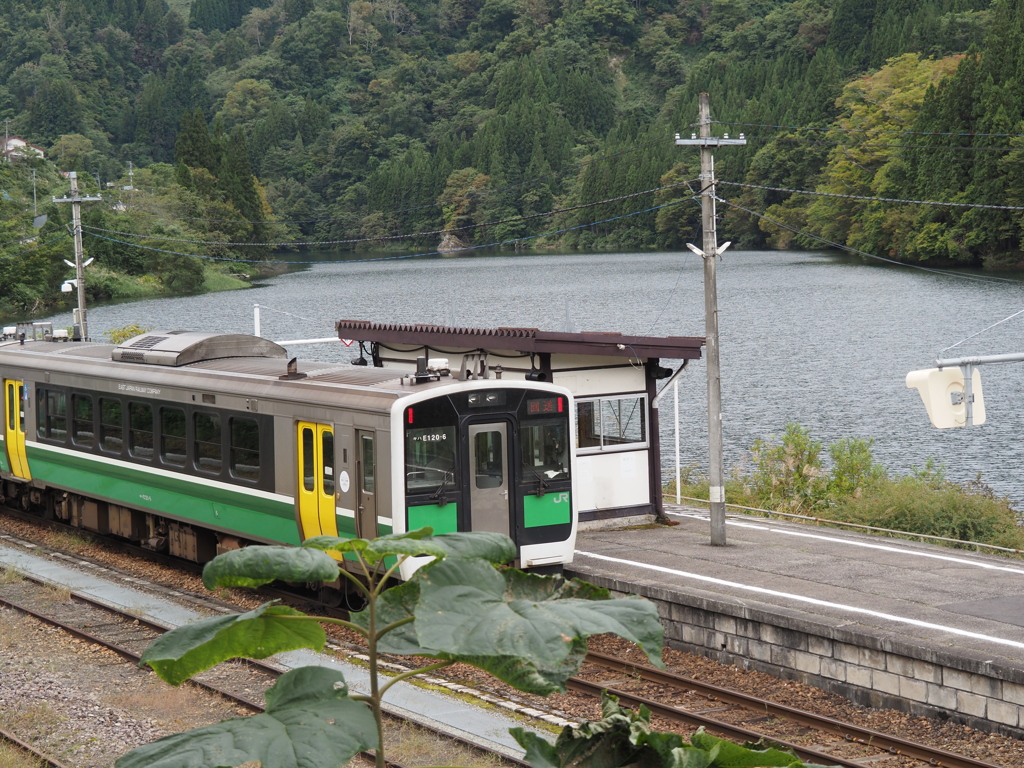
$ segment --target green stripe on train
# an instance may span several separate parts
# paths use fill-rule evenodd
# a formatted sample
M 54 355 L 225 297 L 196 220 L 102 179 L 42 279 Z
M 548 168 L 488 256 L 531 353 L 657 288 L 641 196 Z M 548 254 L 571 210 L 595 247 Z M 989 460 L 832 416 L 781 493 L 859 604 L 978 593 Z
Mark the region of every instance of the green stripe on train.
M 454 503 L 448 503 L 443 506 L 435 504 L 431 505 L 413 506 L 408 507 L 407 514 L 407 530 L 412 531 L 423 527 L 430 526 L 435 534 L 456 532 L 458 528 L 458 505 Z
M 524 496 L 524 524 L 526 528 L 562 524 L 571 522 L 571 498 L 569 492 L 550 492 L 542 496 L 530 495 Z
M 0 436 L 0 471 L 10 472 L 10 466 L 7 460 L 4 437 Z
M 299 540 L 293 505 L 242 491 L 205 485 L 200 478 L 185 475 L 171 476 L 155 473 L 142 466 L 127 466 L 110 463 L 97 456 L 60 453 L 29 443 L 27 447 L 30 470 L 34 479 L 91 496 L 106 499 L 130 507 L 141 508 L 182 519 L 192 520 L 201 525 L 237 532 L 248 537 L 298 545 Z

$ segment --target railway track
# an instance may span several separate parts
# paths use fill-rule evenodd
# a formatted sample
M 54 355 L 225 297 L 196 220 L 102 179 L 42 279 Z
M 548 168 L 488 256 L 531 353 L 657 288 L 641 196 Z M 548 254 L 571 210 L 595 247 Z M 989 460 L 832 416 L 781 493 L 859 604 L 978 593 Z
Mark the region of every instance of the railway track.
M 36 762 L 51 768 L 69 768 L 68 766 L 60 762 L 18 738 L 18 737 L 6 729 L 0 728 L 0 742 L 9 744 Z
M 630 663 L 601 653 L 588 653 L 586 660 L 590 673 L 605 677 L 594 682 L 578 676 L 569 682 L 570 689 L 597 696 L 606 691 L 618 697 L 622 703 L 646 706 L 653 714 L 693 726 L 704 726 L 707 731 L 733 740 L 756 741 L 764 736 L 773 742 L 792 750 L 805 761 L 855 768 L 863 768 L 865 760 L 876 761 L 879 755 L 908 758 L 943 768 L 1000 768 L 993 764 L 804 711 L 648 666 Z M 817 733 L 816 744 L 813 748 L 772 736 L 723 719 L 728 714 L 741 722 L 762 721 L 769 717 Z M 844 748 L 853 745 L 862 746 L 864 754 L 851 758 L 836 755 L 836 744 Z M 696 709 L 690 704 L 683 706 L 664 702 L 699 696 L 710 705 Z M 639 684 L 645 689 L 643 695 L 631 691 L 630 687 Z M 608 680 L 606 672 L 613 672 L 617 678 Z
M 0 606 L 21 612 L 90 644 L 112 651 L 131 663 L 138 664 L 145 649 L 157 637 L 172 627 L 119 609 L 89 595 L 73 591 L 68 595 L 73 602 L 90 609 L 89 618 L 81 617 L 73 621 L 55 616 L 53 611 L 47 611 L 0 595 Z M 263 661 L 251 659 L 228 660 L 210 671 L 191 678 L 189 683 L 220 696 L 254 713 L 264 711 L 262 695 L 286 669 Z M 417 722 L 419 729 L 432 730 L 446 738 L 466 744 L 477 750 L 486 751 L 480 745 Z M 56 768 L 66 768 L 20 741 L 12 734 L 10 739 Z M 372 752 L 363 752 L 359 755 L 368 766 L 376 762 Z M 21 574 L 25 580 L 44 587 L 46 582 L 29 574 Z M 528 763 L 501 754 L 502 761 L 528 767 Z M 387 760 L 388 768 L 404 768 L 401 764 Z M 389 719 L 402 720 L 399 716 L 388 714 Z M 6 736 L 0 731 L 0 739 Z
M 999 768 L 994 764 L 941 750 L 876 731 L 863 728 L 646 666 L 629 663 L 606 655 L 590 653 L 584 675 L 570 680 L 569 689 L 598 697 L 606 689 L 628 706 L 644 705 L 656 715 L 692 726 L 704 726 L 708 731 L 733 740 L 756 742 L 763 737 L 792 750 L 805 761 L 854 768 L 888 757 L 903 758 L 945 768 Z M 128 624 L 123 640 L 111 642 L 75 627 L 64 627 L 86 641 L 105 645 L 126 658 L 136 662 L 143 649 L 167 627 L 126 614 L 129 619 L 110 622 L 111 627 Z M 775 736 L 757 725 L 769 718 L 784 722 L 803 731 L 798 738 L 803 742 L 809 730 L 815 734 L 813 747 Z M 231 699 L 250 710 L 259 711 L 262 704 L 254 698 L 199 679 L 196 683 Z M 281 670 L 256 660 L 237 664 L 251 678 L 258 675 L 266 676 L 261 687 L 268 687 Z M 117 610 L 85 595 L 72 594 L 74 599 L 109 612 Z M 52 624 L 51 619 L 25 606 L 13 606 Z M 699 706 L 692 703 L 693 697 L 701 697 Z

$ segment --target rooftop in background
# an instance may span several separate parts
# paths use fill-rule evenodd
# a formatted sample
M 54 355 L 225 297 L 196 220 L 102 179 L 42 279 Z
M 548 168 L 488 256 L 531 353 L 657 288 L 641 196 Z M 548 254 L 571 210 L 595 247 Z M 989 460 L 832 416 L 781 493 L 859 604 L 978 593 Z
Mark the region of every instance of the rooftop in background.
M 567 333 L 544 331 L 533 328 L 514 328 L 508 327 L 491 329 L 412 324 L 379 323 L 353 320 L 340 320 L 335 324 L 339 337 L 367 342 L 419 345 L 433 347 L 444 346 L 474 349 L 505 350 L 533 353 L 580 354 L 632 358 L 700 359 L 704 337 L 665 337 L 629 336 L 613 332 L 587 332 Z

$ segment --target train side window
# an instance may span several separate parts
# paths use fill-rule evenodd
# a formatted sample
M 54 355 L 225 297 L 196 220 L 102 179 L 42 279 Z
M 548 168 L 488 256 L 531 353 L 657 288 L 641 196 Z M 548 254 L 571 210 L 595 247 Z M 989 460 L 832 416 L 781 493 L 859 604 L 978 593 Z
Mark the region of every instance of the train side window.
M 100 446 L 101 450 L 118 455 L 122 453 L 124 438 L 124 428 L 121 400 L 101 397 L 99 401 L 99 414 Z
M 216 414 L 197 412 L 194 416 L 194 447 L 196 468 L 201 471 L 214 474 L 219 474 L 223 467 L 223 448 L 220 416 Z
M 186 441 L 186 420 L 184 410 L 177 408 L 165 408 L 160 409 L 160 458 L 164 463 L 174 466 L 185 466 L 187 446 Z
M 334 440 L 334 433 L 326 430 L 322 434 L 322 439 L 321 452 L 323 468 L 322 480 L 323 494 L 333 496 L 335 492 L 334 465 L 335 463 Z
M 375 469 L 374 440 L 372 435 L 361 435 L 361 468 L 362 492 L 369 494 L 375 493 Z
M 67 406 L 65 392 L 58 390 L 38 389 L 37 394 L 38 411 L 37 422 L 37 437 L 62 442 L 66 441 L 67 435 Z
M 230 430 L 230 474 L 234 477 L 245 480 L 256 482 L 260 480 L 260 435 L 259 424 L 254 419 L 244 418 L 232 418 Z
M 310 492 L 315 491 L 315 481 L 314 430 L 308 427 L 302 428 L 302 467 L 303 487 L 305 491 Z
M 76 394 L 72 396 L 72 440 L 75 445 L 83 447 L 92 448 L 95 442 L 93 399 L 91 395 Z
M 133 457 L 145 460 L 152 460 L 154 448 L 153 411 L 151 404 L 132 402 L 129 407 L 129 425 L 130 435 L 129 452 Z

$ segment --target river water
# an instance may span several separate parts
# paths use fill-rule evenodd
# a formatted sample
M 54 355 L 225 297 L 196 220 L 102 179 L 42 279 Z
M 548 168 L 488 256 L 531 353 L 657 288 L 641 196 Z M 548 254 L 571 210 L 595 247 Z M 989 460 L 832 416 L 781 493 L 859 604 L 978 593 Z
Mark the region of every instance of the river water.
M 726 468 L 749 465 L 749 448 L 756 439 L 780 434 L 788 421 L 800 422 L 824 445 L 845 437 L 873 438 L 875 458 L 891 471 L 905 473 L 934 457 L 955 481 L 973 480 L 979 475 L 996 491 L 1024 509 L 1024 475 L 1021 470 L 1022 408 L 1024 404 L 1024 363 L 981 367 L 987 423 L 979 427 L 941 430 L 932 428 L 917 392 L 904 386 L 907 371 L 932 367 L 935 359 L 1024 351 L 1024 314 L 952 348 L 941 351 L 1024 308 L 1024 280 L 992 281 L 977 273 L 944 274 L 875 263 L 829 253 L 728 251 L 718 266 L 723 414 Z M 334 336 L 333 323 L 341 319 L 486 327 L 523 326 L 546 330 L 609 331 L 640 335 L 703 336 L 703 268 L 700 258 L 688 252 L 572 254 L 492 254 L 365 261 L 342 254 L 320 254 L 322 261 L 272 279 L 249 290 L 92 307 L 89 315 L 91 336 L 134 322 L 151 328 L 252 333 L 254 303 L 261 305 L 262 335 L 276 341 Z M 707 467 L 705 366 L 694 360 L 680 377 L 681 463 Z M 662 403 L 663 461 L 668 478 L 674 470 L 673 400 L 671 393 Z M 351 360 L 354 351 L 336 344 L 288 348 L 291 354 L 325 360 Z M 71 325 L 69 313 L 50 318 L 59 326 Z

